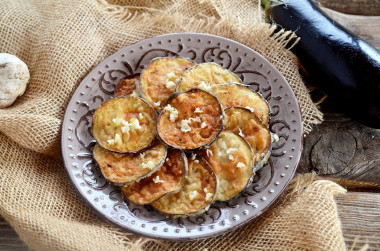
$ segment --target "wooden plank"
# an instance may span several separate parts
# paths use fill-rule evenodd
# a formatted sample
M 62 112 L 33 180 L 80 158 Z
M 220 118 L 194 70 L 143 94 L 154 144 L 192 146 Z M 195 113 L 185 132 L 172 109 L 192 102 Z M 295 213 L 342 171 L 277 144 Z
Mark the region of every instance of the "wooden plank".
M 17 234 L 9 224 L 0 216 L 0 250 L 3 251 L 29 251 L 32 249 L 29 249 L 23 241 L 19 238 Z
M 366 41 L 379 50 L 380 50 L 380 13 L 378 14 L 379 16 L 369 16 L 351 15 L 340 13 L 336 11 L 325 8 L 322 8 L 324 12 L 340 24 L 348 29 L 358 36 Z M 379 1 L 378 6 L 380 10 L 380 0 Z
M 342 225 L 342 230 L 348 250 L 352 245 L 357 237 L 357 242 L 354 250 L 358 250 L 366 244 L 370 245 L 368 250 L 380 250 L 380 193 L 374 193 L 350 192 L 345 195 L 341 195 L 336 197 L 338 212 Z
M 334 1 L 328 0 L 318 0 L 319 3 L 323 6 L 340 12 L 349 14 L 366 15 L 380 15 L 380 0 L 332 0 Z
M 352 120 L 343 114 L 334 111 L 327 100 L 322 106 L 322 110 L 325 115 L 325 121 L 314 129 L 304 140 L 304 149 L 302 154 L 298 172 L 305 173 L 305 172 L 316 171 L 318 175 L 333 177 L 375 182 L 380 182 L 380 174 L 379 170 L 380 166 L 380 130 L 373 129 L 362 125 Z

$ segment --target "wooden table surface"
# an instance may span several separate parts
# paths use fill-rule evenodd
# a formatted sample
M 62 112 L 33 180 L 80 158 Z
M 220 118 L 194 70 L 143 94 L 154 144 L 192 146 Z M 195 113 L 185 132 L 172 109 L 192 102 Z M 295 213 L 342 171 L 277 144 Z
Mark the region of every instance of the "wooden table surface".
M 320 175 L 329 178 L 344 178 L 352 180 L 375 182 L 379 184 L 370 185 L 365 189 L 350 189 L 351 185 L 347 183 L 349 192 L 345 195 L 336 198 L 340 218 L 345 239 L 348 249 L 353 245 L 355 238 L 357 241 L 354 250 L 358 250 L 367 243 L 370 250 L 380 250 L 380 146 L 380 129 L 373 129 L 360 125 L 346 116 L 335 111 L 328 99 L 321 104 L 321 109 L 324 113 L 324 122 L 316 127 L 305 139 L 303 155 L 298 169 L 300 173 L 315 171 Z M 327 14 L 380 50 L 380 0 L 319 0 Z M 30 250 L 23 242 L 9 224 L 0 216 L 0 250 Z

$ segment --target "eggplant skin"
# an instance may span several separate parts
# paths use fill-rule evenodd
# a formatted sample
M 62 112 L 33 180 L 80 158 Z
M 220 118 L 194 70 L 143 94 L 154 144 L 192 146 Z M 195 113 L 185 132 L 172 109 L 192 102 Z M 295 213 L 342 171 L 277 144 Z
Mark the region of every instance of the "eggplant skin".
M 199 155 L 194 154 L 188 157 L 188 174 L 185 181 L 185 184 L 180 191 L 165 195 L 151 204 L 159 212 L 173 218 L 194 216 L 207 211 L 210 206 L 214 201 L 216 197 L 218 186 L 218 180 L 213 170 L 207 161 Z
M 208 148 L 199 152 L 198 152 L 210 165 L 214 171 L 219 181 L 219 185 L 216 197 L 216 201 L 227 201 L 239 195 L 252 181 L 254 174 L 254 166 L 252 149 L 249 143 L 242 137 L 231 131 L 225 130 L 224 129 L 213 144 Z
M 285 4 L 273 6 L 270 10 L 271 19 L 282 27 L 288 30 L 293 30 L 297 36 L 301 38 L 298 44 L 293 47 L 293 51 L 297 56 L 304 67 L 310 76 L 310 80 L 320 85 L 327 93 L 335 105 L 354 119 L 361 123 L 374 128 L 380 128 L 380 52 L 370 45 L 331 19 L 318 7 L 311 0 L 283 0 Z
M 163 196 L 167 194 L 174 193 L 180 190 L 184 185 L 187 174 L 188 166 L 187 159 L 185 155 L 181 150 L 169 149 L 164 163 L 156 172 L 141 180 L 132 184 L 121 188 L 123 194 L 131 203 L 138 205 L 143 205 L 151 203 Z
M 157 140 L 155 140 L 152 146 L 140 153 L 127 153 L 125 154 L 109 151 L 96 144 L 94 148 L 93 155 L 104 177 L 110 182 L 116 185 L 121 186 L 127 185 L 133 182 L 138 182 L 139 180 L 151 175 L 164 164 L 167 153 L 167 149 L 164 144 Z M 152 165 L 150 167 L 146 164 Z
M 198 150 L 212 144 L 223 128 L 223 121 L 224 113 L 219 99 L 210 93 L 203 90 L 195 88 L 185 92 L 176 92 L 170 96 L 159 116 L 157 124 L 157 130 L 159 138 L 168 146 L 173 148 L 190 151 L 191 150 Z M 175 113 L 176 111 L 177 115 L 173 117 Z M 187 129 L 185 124 L 189 127 Z
M 120 81 L 115 88 L 114 93 L 114 97 L 119 97 L 133 95 L 135 92 L 136 94 L 136 88 L 140 78 L 140 74 L 134 74 L 129 76 L 128 76 Z

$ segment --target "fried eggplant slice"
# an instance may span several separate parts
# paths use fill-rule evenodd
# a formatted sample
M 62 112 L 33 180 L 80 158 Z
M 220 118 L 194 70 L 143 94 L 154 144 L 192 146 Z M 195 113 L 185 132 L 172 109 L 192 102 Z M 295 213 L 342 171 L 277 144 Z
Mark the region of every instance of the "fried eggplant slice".
M 144 178 L 150 175 L 160 168 L 164 164 L 167 153 L 167 150 L 164 144 L 157 139 L 152 145 L 152 146 L 140 153 L 116 153 L 105 149 L 96 144 L 93 151 L 94 158 L 98 164 L 103 175 L 107 180 L 117 185 L 126 185 Z
M 93 128 L 92 126 L 93 135 L 99 145 L 108 150 L 123 153 L 134 153 L 149 147 L 155 138 L 156 134 L 156 114 L 153 108 L 142 99 L 135 97 L 117 97 L 102 104 L 95 112 L 93 116 Z
M 150 176 L 143 179 L 128 186 L 122 188 L 123 195 L 131 202 L 138 205 L 142 205 L 149 204 L 163 196 L 163 195 L 173 193 L 179 191 L 183 187 L 185 182 L 185 178 L 187 174 L 187 159 L 184 153 L 179 150 L 169 149 L 167 155 L 165 162 L 158 170 Z
M 196 150 L 209 145 L 213 142 L 221 131 L 223 126 L 223 110 L 217 98 L 211 94 L 200 89 L 193 89 L 187 92 L 175 93 L 168 99 L 167 104 L 160 113 L 157 126 L 158 135 L 164 143 L 171 147 L 183 150 Z
M 256 115 L 247 108 L 237 107 L 231 107 L 226 109 L 225 108 L 224 127 L 225 130 L 230 130 L 239 135 L 247 140 L 251 147 L 253 151 L 254 169 L 255 172 L 261 168 L 267 161 L 271 153 L 272 144 L 271 135 L 269 130 L 260 120 Z
M 171 217 L 184 217 L 197 215 L 206 211 L 214 200 L 217 192 L 218 182 L 214 172 L 208 163 L 201 156 L 193 154 L 195 155 L 188 157 L 189 168 L 184 187 L 178 192 L 166 195 L 165 195 L 156 201 L 152 203 L 152 206 L 160 212 Z
M 215 63 L 202 63 L 196 65 L 185 72 L 180 79 L 176 87 L 176 91 L 187 91 L 194 88 L 199 88 L 208 91 L 212 85 L 222 84 L 235 82 L 240 83 L 242 82 L 235 74 L 231 72 L 219 65 Z
M 250 146 L 245 139 L 236 134 L 231 131 L 222 131 L 214 143 L 207 149 L 202 150 L 199 154 L 203 156 L 213 169 L 218 179 L 219 183 L 216 200 L 221 201 L 226 201 L 236 196 L 246 188 L 251 183 L 254 174 L 253 165 L 253 154 Z
M 270 109 L 269 105 L 265 99 L 258 93 L 241 84 L 231 83 L 232 84 L 213 85 L 210 92 L 218 97 L 224 109 L 231 107 L 244 107 L 250 110 L 255 113 L 258 118 L 266 125 L 268 125 Z
M 138 74 L 134 74 L 125 78 L 120 80 L 120 81 L 115 88 L 114 92 L 114 96 L 116 97 L 127 96 L 131 95 L 132 96 L 138 96 L 137 87 L 140 77 L 140 75 Z
M 146 100 L 150 104 L 157 110 L 159 111 L 166 102 L 170 95 L 174 92 L 177 81 L 184 72 L 188 69 L 195 65 L 195 62 L 189 59 L 180 57 L 174 58 L 170 57 L 154 58 L 148 65 L 141 73 L 141 80 L 139 84 L 140 91 L 142 95 Z

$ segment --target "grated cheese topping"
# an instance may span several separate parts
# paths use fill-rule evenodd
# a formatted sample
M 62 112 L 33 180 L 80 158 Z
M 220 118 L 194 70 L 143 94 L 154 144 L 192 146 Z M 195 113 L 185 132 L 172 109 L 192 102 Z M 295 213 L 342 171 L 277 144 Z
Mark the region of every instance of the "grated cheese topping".
M 143 160 L 145 158 L 145 154 L 147 153 L 144 152 L 142 153 L 140 153 L 140 156 Z
M 118 144 L 122 144 L 122 140 L 120 135 L 117 133 L 115 135 L 114 143 Z
M 211 193 L 206 193 L 206 201 L 209 201 L 213 196 L 213 194 Z
M 234 160 L 234 159 L 233 155 L 229 155 L 229 160 Z
M 241 129 L 240 128 L 239 126 L 238 128 L 239 132 L 239 136 L 244 137 L 244 134 L 243 134 Z
M 149 161 L 146 163 L 142 163 L 142 167 L 145 168 L 153 169 L 154 168 L 154 164 L 153 161 Z
M 107 143 L 111 145 L 113 145 L 115 142 L 115 140 L 111 139 L 106 141 L 108 142 Z
M 142 113 L 139 113 L 139 118 L 142 119 L 143 119 L 143 117 Z
M 154 103 L 155 108 L 156 107 L 160 106 L 161 102 L 162 101 L 158 101 Z
M 194 112 L 195 113 L 203 113 L 203 111 L 198 107 L 197 106 Z
M 171 73 L 168 73 L 166 77 L 168 78 L 166 79 L 170 79 L 176 77 L 174 72 L 169 72 Z
M 207 157 L 209 157 L 209 155 L 213 156 L 213 152 L 211 150 L 207 149 L 206 150 Z
M 194 118 L 189 118 L 190 122 L 191 121 L 201 122 L 201 121 L 200 117 L 196 117 Z
M 199 163 L 199 160 L 194 160 L 195 163 Z
M 237 148 L 230 148 L 228 149 L 227 149 L 226 153 L 229 154 L 234 152 L 237 151 Z
M 201 128 L 205 128 L 206 127 L 206 123 L 204 122 L 202 122 L 201 127 Z
M 129 123 L 131 128 L 134 129 L 142 129 L 142 128 L 139 123 L 139 120 L 135 118 L 132 118 Z
M 176 85 L 173 81 L 167 81 L 166 84 L 166 88 L 170 89 Z
M 274 142 L 278 142 L 279 140 L 279 136 L 277 134 L 273 133 L 272 132 L 273 140 Z
M 245 168 L 246 166 L 244 163 L 240 162 L 238 162 L 237 167 L 238 168 Z
M 178 117 L 178 110 L 170 105 L 169 103 L 167 106 L 165 106 L 164 110 L 169 112 L 169 118 L 171 122 L 174 122 Z
M 161 178 L 157 175 L 155 178 L 153 178 L 154 183 L 164 183 L 164 181 L 159 179 Z
M 199 88 L 205 90 L 206 91 L 210 91 L 211 89 L 211 85 L 209 84 L 207 84 L 203 81 L 202 80 L 198 86 Z
M 196 154 L 192 154 L 191 157 L 192 160 L 195 160 L 196 158 Z
M 117 117 L 118 118 L 113 118 L 112 121 L 113 121 L 113 125 L 116 126 L 125 125 L 127 122 L 128 124 L 128 122 L 121 118 Z
M 132 94 L 129 95 L 132 97 L 139 97 L 139 95 L 136 91 L 135 89 L 132 93 Z
M 169 161 L 169 158 L 166 158 L 165 162 L 166 160 L 166 162 Z
M 196 191 L 192 191 L 194 192 L 191 192 L 189 196 L 190 200 L 192 200 L 197 196 L 198 192 Z
M 190 128 L 189 123 L 191 123 L 191 122 L 190 118 L 189 120 L 182 120 L 181 123 L 181 129 L 179 129 L 183 132 L 187 132 L 191 131 L 191 126 Z
M 191 128 L 189 124 L 191 123 L 191 121 L 201 122 L 201 121 L 200 117 L 194 117 L 196 118 L 191 118 L 182 120 L 181 123 L 181 130 L 182 132 L 186 132 L 191 131 Z

